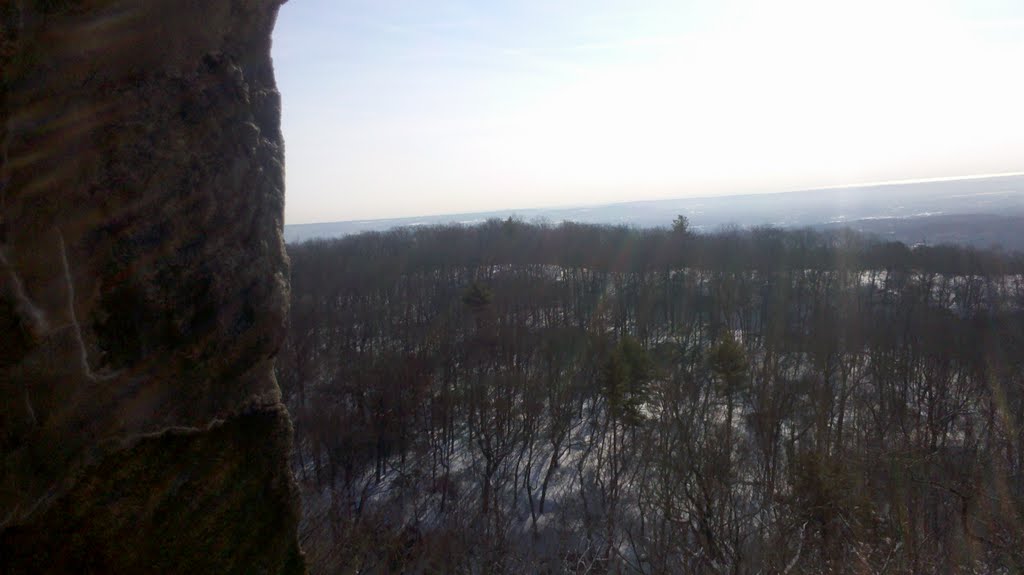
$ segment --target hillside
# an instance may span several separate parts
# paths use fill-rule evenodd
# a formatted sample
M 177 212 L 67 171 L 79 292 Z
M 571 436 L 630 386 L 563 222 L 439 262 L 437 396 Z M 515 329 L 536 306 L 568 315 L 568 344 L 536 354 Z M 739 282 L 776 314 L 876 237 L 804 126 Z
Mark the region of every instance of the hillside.
M 424 227 L 292 245 L 292 322 L 278 365 L 278 379 L 295 419 L 297 446 L 294 462 L 306 505 L 301 534 L 313 570 L 383 572 L 819 573 L 849 571 L 910 573 L 1012 572 L 1024 565 L 1021 427 L 1024 330 L 1024 258 L 951 246 L 914 248 L 852 234 L 762 229 L 706 235 L 573 224 L 540 227 L 508 219 L 466 227 Z

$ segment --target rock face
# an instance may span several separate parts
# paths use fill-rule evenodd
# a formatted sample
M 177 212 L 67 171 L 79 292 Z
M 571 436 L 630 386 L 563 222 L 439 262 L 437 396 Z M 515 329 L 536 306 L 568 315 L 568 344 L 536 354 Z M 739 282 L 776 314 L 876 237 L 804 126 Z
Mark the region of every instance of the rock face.
M 283 204 L 283 147 L 279 124 L 280 107 L 269 54 L 271 33 L 280 0 L 0 0 L 0 475 L 0 572 L 182 572 L 297 573 L 305 571 L 296 540 L 297 496 L 287 462 L 292 430 L 273 373 L 273 359 L 282 337 L 287 308 L 286 260 L 281 235 Z

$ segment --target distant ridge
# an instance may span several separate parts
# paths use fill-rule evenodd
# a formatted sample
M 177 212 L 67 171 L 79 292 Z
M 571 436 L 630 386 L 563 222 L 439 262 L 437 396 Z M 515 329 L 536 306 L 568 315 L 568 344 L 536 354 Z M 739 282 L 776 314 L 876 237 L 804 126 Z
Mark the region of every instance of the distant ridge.
M 941 216 L 996 215 L 1006 217 L 1024 217 L 1024 173 L 974 176 L 842 186 L 787 192 L 637 201 L 566 208 L 532 209 L 513 209 L 401 218 L 286 225 L 284 233 L 288 243 L 318 238 L 331 238 L 369 231 L 381 231 L 401 227 L 457 223 L 468 225 L 494 218 L 503 219 L 514 216 L 529 221 L 538 220 L 559 223 L 563 221 L 648 227 L 668 226 L 678 214 L 686 215 L 696 230 L 709 231 L 724 225 L 797 227 L 847 225 L 854 228 L 899 238 L 901 223 L 879 226 L 878 221 L 903 222 Z M 946 217 L 947 226 L 970 226 L 969 219 Z M 936 237 L 956 237 L 956 229 L 938 233 Z M 960 239 L 951 241 L 977 244 L 980 240 Z

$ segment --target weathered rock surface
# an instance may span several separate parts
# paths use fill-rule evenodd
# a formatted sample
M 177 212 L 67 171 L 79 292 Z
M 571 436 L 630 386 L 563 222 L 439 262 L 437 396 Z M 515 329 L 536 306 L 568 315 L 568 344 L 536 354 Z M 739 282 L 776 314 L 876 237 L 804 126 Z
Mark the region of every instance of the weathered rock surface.
M 280 0 L 0 0 L 0 457 L 0 572 L 223 572 L 272 573 L 305 571 L 296 541 L 297 499 L 287 462 L 292 430 L 273 373 L 273 358 L 282 337 L 287 304 L 286 262 L 281 235 L 283 204 L 283 147 L 279 124 L 280 105 L 269 54 L 271 33 Z

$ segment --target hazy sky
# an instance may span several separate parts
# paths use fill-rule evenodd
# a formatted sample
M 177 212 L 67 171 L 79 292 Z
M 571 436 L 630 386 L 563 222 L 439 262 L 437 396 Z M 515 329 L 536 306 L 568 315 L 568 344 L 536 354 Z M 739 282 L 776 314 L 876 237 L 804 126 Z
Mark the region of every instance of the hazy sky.
M 286 143 L 287 223 L 376 218 L 809 188 L 836 184 L 1024 171 L 1024 3 L 1020 0 L 699 0 L 693 1 L 589 0 L 293 0 L 282 7 L 274 37 L 274 63 L 284 102 L 283 127 Z

